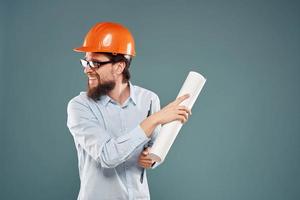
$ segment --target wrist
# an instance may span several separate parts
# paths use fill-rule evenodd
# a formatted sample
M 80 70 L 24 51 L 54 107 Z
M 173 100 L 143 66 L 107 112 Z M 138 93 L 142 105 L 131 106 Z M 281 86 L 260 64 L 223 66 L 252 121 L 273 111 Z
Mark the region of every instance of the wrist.
M 141 128 L 142 128 L 147 136 L 147 137 L 151 137 L 151 135 L 153 131 L 156 127 L 158 125 L 159 121 L 156 115 L 155 116 L 154 114 L 150 116 L 144 120 L 140 123 Z
M 149 117 L 151 121 L 153 123 L 153 127 L 154 125 L 155 127 L 161 124 L 159 117 L 157 114 L 157 113 L 158 112 L 154 113 L 150 116 Z

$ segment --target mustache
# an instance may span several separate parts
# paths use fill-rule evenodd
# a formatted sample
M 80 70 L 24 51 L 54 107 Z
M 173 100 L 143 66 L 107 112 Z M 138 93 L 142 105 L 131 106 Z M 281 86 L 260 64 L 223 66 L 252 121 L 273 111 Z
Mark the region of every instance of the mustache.
M 91 77 L 89 76 L 93 77 L 97 77 L 98 80 L 100 80 L 100 75 L 97 73 L 93 73 L 89 72 L 88 74 L 87 72 L 87 77 Z
M 88 72 L 87 75 L 98 75 L 100 74 L 96 73 Z

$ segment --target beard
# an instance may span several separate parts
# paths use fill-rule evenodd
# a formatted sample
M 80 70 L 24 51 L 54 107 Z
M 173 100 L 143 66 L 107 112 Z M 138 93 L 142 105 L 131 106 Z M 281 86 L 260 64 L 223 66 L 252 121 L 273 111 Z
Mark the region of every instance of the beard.
M 111 90 L 113 90 L 116 84 L 114 81 L 106 81 L 100 82 L 100 77 L 97 73 L 96 76 L 98 80 L 98 85 L 95 87 L 90 87 L 89 83 L 88 81 L 87 96 L 95 101 L 101 100 L 100 99 L 103 95 L 107 95 Z

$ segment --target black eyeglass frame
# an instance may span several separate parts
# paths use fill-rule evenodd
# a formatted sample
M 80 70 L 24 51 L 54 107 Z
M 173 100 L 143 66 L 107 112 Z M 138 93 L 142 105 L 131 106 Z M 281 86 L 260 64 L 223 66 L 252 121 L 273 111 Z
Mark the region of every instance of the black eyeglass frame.
M 88 67 L 92 68 L 93 69 L 98 69 L 103 66 L 109 63 L 113 63 L 115 62 L 111 60 L 102 62 L 94 61 L 88 61 L 84 59 L 80 59 L 80 62 L 82 66 L 84 69 Z

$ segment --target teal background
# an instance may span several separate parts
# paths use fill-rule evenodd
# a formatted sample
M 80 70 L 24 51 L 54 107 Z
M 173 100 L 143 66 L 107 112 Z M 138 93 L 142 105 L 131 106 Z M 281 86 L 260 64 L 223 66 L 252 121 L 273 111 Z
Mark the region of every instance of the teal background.
M 207 82 L 193 109 L 193 114 L 189 121 L 182 129 L 164 164 L 148 173 L 151 195 L 153 200 L 180 200 L 184 199 L 225 200 L 300 200 L 300 77 L 300 14 L 298 1 L 243 1 L 238 0 L 184 1 L 147 1 L 143 0 L 127 1 L 106 0 L 89 1 L 71 0 L 67 1 L 9 0 L 0 2 L 0 18 L 1 112 L 1 158 L 0 199 L 24 199 L 29 200 L 76 199 L 79 188 L 79 182 L 76 152 L 73 140 L 66 126 L 66 110 L 67 102 L 85 88 L 86 80 L 78 61 L 84 55 L 73 52 L 72 48 L 81 45 L 84 36 L 91 26 L 99 21 L 115 21 L 126 25 L 132 32 L 135 38 L 137 55 L 132 64 L 131 69 L 133 83 L 152 90 L 159 94 L 162 106 L 173 100 L 190 70 L 200 72 L 207 78 Z

